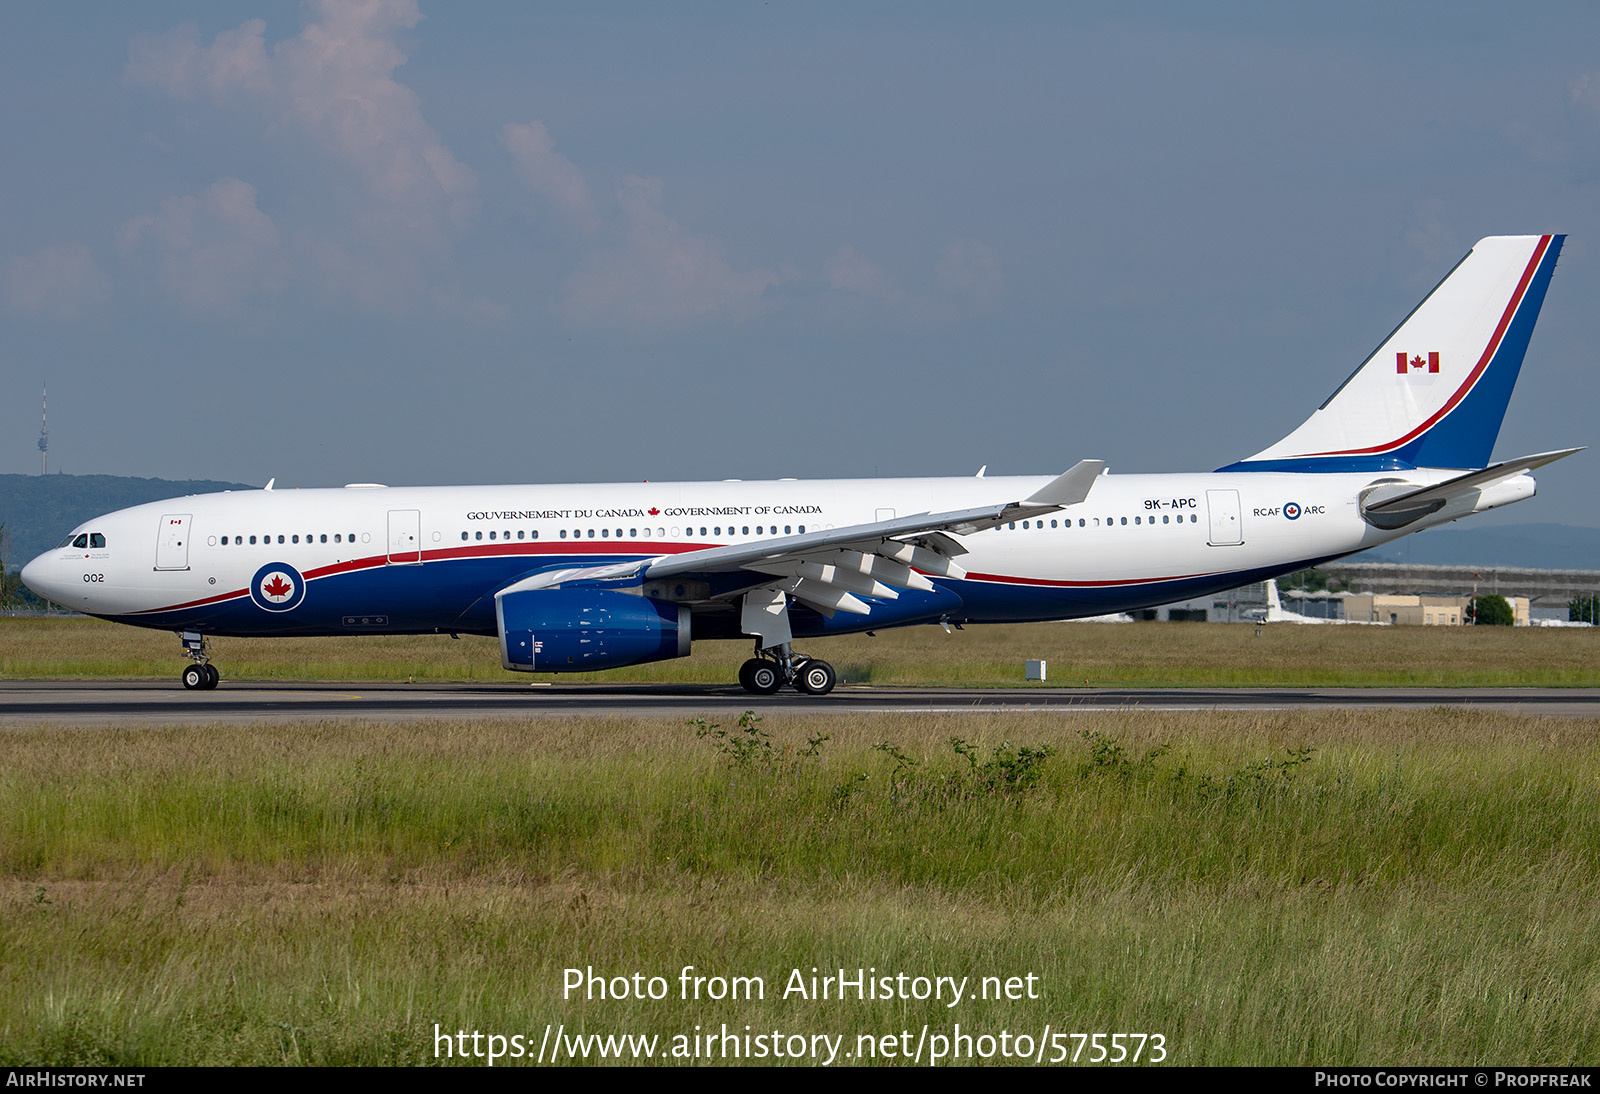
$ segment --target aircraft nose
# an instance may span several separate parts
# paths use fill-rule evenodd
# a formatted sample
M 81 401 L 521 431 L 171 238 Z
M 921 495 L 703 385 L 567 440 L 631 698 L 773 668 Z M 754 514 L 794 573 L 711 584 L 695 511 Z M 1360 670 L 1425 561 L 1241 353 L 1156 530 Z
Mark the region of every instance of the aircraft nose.
M 19 575 L 22 583 L 39 596 L 50 599 L 54 592 L 47 578 L 49 559 L 48 554 L 39 556 L 24 566 Z

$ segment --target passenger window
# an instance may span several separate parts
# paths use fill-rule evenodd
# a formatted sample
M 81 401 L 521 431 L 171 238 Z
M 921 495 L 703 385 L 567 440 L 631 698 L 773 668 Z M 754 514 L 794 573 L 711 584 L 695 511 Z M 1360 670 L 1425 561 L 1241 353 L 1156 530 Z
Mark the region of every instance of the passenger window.
M 483 532 L 480 530 L 475 532 L 474 536 L 476 541 L 481 541 L 483 538 Z
M 537 540 L 539 537 L 539 533 L 537 529 L 534 529 L 531 534 L 531 538 Z
M 520 541 L 525 538 L 525 530 L 518 530 L 517 535 L 517 539 Z
M 567 539 L 567 530 L 561 529 L 559 533 L 559 538 L 563 539 Z
M 643 528 L 643 538 L 651 538 L 651 528 L 647 526 Z
M 300 540 L 299 535 L 292 535 L 291 539 L 293 543 L 298 544 Z
M 749 526 L 743 526 L 741 534 L 746 535 L 750 535 Z
M 493 529 L 489 533 L 489 539 L 494 541 L 497 537 L 497 534 Z
M 806 529 L 804 525 L 799 525 L 798 530 L 799 534 L 805 534 Z
M 784 528 L 784 534 L 787 535 L 791 534 L 791 526 L 785 525 Z
M 1162 519 L 1162 523 L 1165 524 L 1169 523 L 1171 517 L 1164 515 Z
M 629 534 L 630 538 L 637 538 L 637 528 L 629 528 Z
M 1127 525 L 1128 522 L 1126 517 L 1121 517 L 1121 525 Z
M 622 529 L 619 528 L 615 530 L 615 538 L 622 538 L 623 533 Z
M 277 542 L 282 545 L 285 541 L 285 537 L 280 534 L 277 538 Z
M 601 534 L 602 538 L 609 538 L 609 529 L 601 529 Z
M 1086 527 L 1087 523 L 1085 518 L 1079 518 L 1079 527 Z
M 320 534 L 320 543 L 326 544 L 328 540 L 327 534 Z
M 461 531 L 461 541 L 469 541 L 469 533 L 466 531 Z M 336 536 L 336 541 L 338 540 L 338 536 Z
M 1136 516 L 1134 519 L 1135 526 L 1141 524 L 1142 520 L 1141 516 Z
M 595 538 L 595 529 L 591 528 L 587 530 L 587 538 Z
M 249 545 L 255 545 L 257 541 L 257 537 L 254 535 L 249 536 Z
M 1057 520 L 1052 519 L 1049 526 L 1053 529 L 1057 527 Z
M 706 528 L 702 526 L 699 531 L 700 536 L 704 537 L 708 534 Z

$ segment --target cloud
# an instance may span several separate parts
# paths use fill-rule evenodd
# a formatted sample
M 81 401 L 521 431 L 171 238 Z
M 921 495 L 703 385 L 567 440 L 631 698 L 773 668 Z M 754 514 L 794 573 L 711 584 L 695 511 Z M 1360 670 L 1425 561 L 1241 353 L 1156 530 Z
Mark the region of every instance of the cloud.
M 257 208 L 255 188 L 240 180 L 225 177 L 200 194 L 170 198 L 155 212 L 131 219 L 119 231 L 119 243 L 125 252 L 136 257 L 153 254 L 161 286 L 187 310 L 201 314 L 231 311 L 250 296 L 277 292 L 288 282 L 289 266 L 281 251 L 277 230 L 268 216 Z
M 831 289 L 887 299 L 898 299 L 900 295 L 888 276 L 865 256 L 852 247 L 842 246 L 824 263 L 823 278 Z
M 586 231 L 593 230 L 599 220 L 585 177 L 576 166 L 553 150 L 553 143 L 543 123 L 536 120 L 527 124 L 509 123 L 500 130 L 500 140 L 511 156 L 516 176 L 538 195 L 551 203 L 568 220 Z
M 89 249 L 80 243 L 46 247 L 29 255 L 14 257 L 6 262 L 3 277 L 3 292 L 7 313 L 18 315 L 66 319 L 78 316 L 89 306 L 109 296 L 109 284 L 97 266 Z
M 938 284 L 947 292 L 968 297 L 980 303 L 990 303 L 1000 295 L 1002 284 L 999 257 L 996 251 L 976 241 L 966 240 L 952 243 L 935 267 Z
M 1569 100 L 1573 107 L 1589 116 L 1591 121 L 1600 121 L 1600 71 L 1579 75 L 1569 86 Z
M 787 278 L 773 269 L 735 270 L 711 241 L 693 235 L 665 214 L 662 205 L 662 184 L 658 178 L 627 177 L 616 195 L 621 212 L 621 246 L 592 253 L 566 281 L 563 308 L 571 318 L 586 321 L 622 320 L 649 323 L 718 315 L 745 318 L 762 310 L 764 292 Z
M 358 175 L 372 203 L 358 211 L 357 217 L 374 237 L 389 238 L 397 231 L 433 243 L 447 223 L 463 223 L 476 211 L 476 175 L 453 155 L 423 118 L 419 97 L 392 75 L 407 58 L 394 41 L 397 33 L 415 26 L 422 19 L 413 0 L 367 0 L 355 3 L 312 0 L 309 19 L 298 36 L 267 47 L 263 20 L 251 20 L 203 45 L 196 27 L 187 24 L 161 35 L 140 35 L 131 40 L 126 71 L 129 81 L 185 100 L 206 92 L 220 106 L 243 100 L 265 111 L 272 125 L 298 129 Z

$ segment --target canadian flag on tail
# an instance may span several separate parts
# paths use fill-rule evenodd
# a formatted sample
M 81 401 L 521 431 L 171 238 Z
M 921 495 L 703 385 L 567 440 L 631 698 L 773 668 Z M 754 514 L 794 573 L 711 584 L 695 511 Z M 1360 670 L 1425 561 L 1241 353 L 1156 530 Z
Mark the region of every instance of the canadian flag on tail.
M 1422 371 L 1425 367 L 1427 372 L 1436 374 L 1440 372 L 1439 352 L 1429 352 L 1425 361 L 1421 355 L 1410 355 L 1402 351 L 1396 353 L 1397 363 L 1397 373 L 1403 375 Z

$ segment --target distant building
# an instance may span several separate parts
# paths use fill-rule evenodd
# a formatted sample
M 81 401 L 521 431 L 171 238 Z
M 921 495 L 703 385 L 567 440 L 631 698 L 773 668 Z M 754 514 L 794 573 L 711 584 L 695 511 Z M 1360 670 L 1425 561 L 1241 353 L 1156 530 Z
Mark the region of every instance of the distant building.
M 1470 596 L 1438 596 L 1362 593 L 1349 595 L 1344 602 L 1347 619 L 1368 622 L 1385 622 L 1396 625 L 1466 625 L 1469 615 Z M 1528 597 L 1505 596 L 1513 611 L 1515 626 L 1528 626 L 1531 622 L 1531 603 Z
M 1433 595 L 1290 589 L 1279 591 L 1283 610 L 1308 619 L 1335 622 L 1382 623 L 1394 625 L 1466 626 L 1471 595 Z M 1136 621 L 1260 622 L 1266 619 L 1269 600 L 1265 583 L 1256 583 L 1238 589 L 1130 613 Z M 1504 596 L 1513 611 L 1515 626 L 1530 626 L 1541 616 L 1528 596 Z M 1560 609 L 1565 619 L 1565 602 Z

